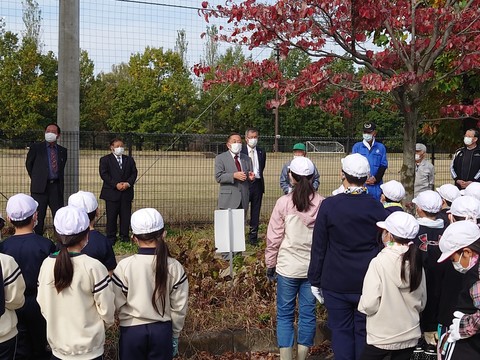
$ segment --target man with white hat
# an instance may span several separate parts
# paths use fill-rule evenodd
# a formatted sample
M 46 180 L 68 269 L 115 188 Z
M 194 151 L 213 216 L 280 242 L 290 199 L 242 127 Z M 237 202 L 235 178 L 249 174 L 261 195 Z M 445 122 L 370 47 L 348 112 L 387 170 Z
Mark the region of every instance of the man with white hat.
M 434 171 L 434 167 L 431 162 L 426 160 L 426 153 L 427 149 L 425 145 L 417 142 L 416 146 L 415 161 L 416 167 L 414 189 L 414 195 L 415 197 L 420 193 L 426 190 L 433 190 L 435 174 Z
M 460 290 L 456 291 L 457 301 L 454 308 L 453 319 L 446 333 L 442 339 L 442 349 L 445 356 L 441 359 L 452 360 L 476 359 L 480 358 L 480 305 L 479 300 L 480 278 L 479 274 L 480 268 L 480 230 L 477 225 L 470 221 L 459 221 L 449 225 L 440 241 L 440 249 L 442 253 L 438 260 L 439 264 L 449 259 L 451 263 L 447 261 L 447 266 L 451 266 L 462 275 Z
M 445 229 L 444 220 L 436 218 L 442 207 L 442 198 L 438 193 L 432 190 L 428 190 L 421 193 L 411 201 L 416 205 L 416 213 L 420 228 L 417 238 L 415 242 L 421 251 L 427 280 L 427 303 L 421 318 L 421 325 L 425 340 L 428 345 L 425 350 L 426 354 L 433 356 L 436 354 L 436 344 L 438 340 L 437 330 L 438 322 L 438 310 L 439 302 L 438 295 L 440 291 L 442 273 L 436 261 L 440 253 L 438 243 Z
M 438 217 L 443 219 L 445 224 L 449 224 L 450 222 L 447 212 L 450 208 L 453 201 L 459 197 L 462 196 L 459 189 L 455 185 L 451 184 L 445 184 L 435 189 L 441 196 L 443 201 L 442 205 L 442 209 L 438 215 Z
M 351 154 L 342 159 L 342 183 L 346 192 L 325 199 L 320 207 L 316 220 L 313 232 L 311 258 L 308 273 L 308 279 L 312 286 L 312 291 L 319 301 L 324 302 L 329 315 L 329 326 L 332 330 L 332 345 L 335 358 L 342 359 L 358 359 L 362 352 L 366 341 L 365 316 L 358 312 L 357 308 L 362 290 L 363 280 L 370 261 L 378 254 L 379 248 L 376 222 L 385 220 L 386 214 L 381 203 L 368 194 L 364 185 L 370 172 L 370 168 L 367 158 L 359 154 Z
M 384 207 L 387 213 L 387 216 L 396 211 L 403 211 L 403 208 L 401 204 L 402 199 L 405 197 L 405 190 L 402 184 L 394 179 L 390 181 L 380 185 L 381 191 L 382 189 L 382 194 L 380 200 Z
M 15 233 L 0 244 L 0 252 L 4 253 L 13 257 L 22 271 L 26 285 L 25 298 L 25 305 L 17 311 L 18 321 L 18 331 L 17 354 L 18 358 L 50 359 L 51 355 L 47 350 L 46 323 L 44 318 L 36 301 L 37 289 L 37 281 L 41 265 L 48 256 L 55 251 L 55 245 L 48 239 L 33 232 L 36 225 L 38 202 L 28 195 L 20 193 L 9 197 L 6 208 L 7 218 L 15 229 Z
M 87 245 L 83 248 L 81 252 L 100 261 L 107 269 L 111 276 L 117 264 L 115 256 L 110 240 L 94 228 L 95 220 L 98 215 L 98 202 L 94 194 L 90 192 L 80 191 L 71 195 L 68 200 L 68 205 L 77 207 L 83 209 L 88 215 L 90 222 L 90 228 Z

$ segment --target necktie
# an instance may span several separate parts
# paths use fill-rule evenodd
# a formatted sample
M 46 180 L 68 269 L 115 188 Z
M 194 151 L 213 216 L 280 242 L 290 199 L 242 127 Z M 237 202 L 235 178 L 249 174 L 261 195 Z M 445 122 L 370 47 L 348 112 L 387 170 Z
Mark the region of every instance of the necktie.
M 121 156 L 118 156 L 117 159 L 120 169 L 122 169 L 122 160 Z
M 57 157 L 56 149 L 54 144 L 50 144 L 50 164 L 52 173 L 56 176 L 58 172 L 58 168 Z
M 241 168 L 241 167 L 240 163 L 238 159 L 238 155 L 236 155 L 234 156 L 235 164 L 236 166 L 238 171 L 242 171 Z

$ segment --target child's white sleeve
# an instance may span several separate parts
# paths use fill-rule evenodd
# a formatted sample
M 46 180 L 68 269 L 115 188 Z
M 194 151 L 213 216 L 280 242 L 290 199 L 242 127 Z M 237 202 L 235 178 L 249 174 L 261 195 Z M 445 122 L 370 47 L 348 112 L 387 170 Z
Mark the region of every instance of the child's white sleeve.
M 115 297 L 115 307 L 118 311 L 121 307 L 125 305 L 127 301 L 128 289 L 128 282 L 124 275 L 125 273 L 124 264 L 121 260 L 117 265 L 112 275 L 113 289 Z
M 115 310 L 114 299 L 114 295 L 110 277 L 107 270 L 104 265 L 98 262 L 98 266 L 92 266 L 90 271 L 93 281 L 93 292 L 95 304 L 98 312 L 105 324 L 106 329 L 114 324 L 114 314 Z
M 170 293 L 170 307 L 173 332 L 173 337 L 178 338 L 179 335 L 184 325 L 188 307 L 188 294 L 189 288 L 188 283 L 188 279 L 183 267 L 179 262 L 175 260 L 174 265 L 170 267 L 171 271 L 170 274 L 172 277 L 172 287 Z
M 12 256 L 2 254 L 1 258 L 1 262 L 3 277 L 5 296 L 5 308 L 11 310 L 15 310 L 21 308 L 24 304 L 25 299 L 24 294 L 26 286 L 19 266 Z
M 380 303 L 381 297 L 381 288 L 382 282 L 377 270 L 377 262 L 375 257 L 371 261 L 364 279 L 363 284 L 362 294 L 359 301 L 358 310 L 368 316 L 374 314 L 378 311 Z

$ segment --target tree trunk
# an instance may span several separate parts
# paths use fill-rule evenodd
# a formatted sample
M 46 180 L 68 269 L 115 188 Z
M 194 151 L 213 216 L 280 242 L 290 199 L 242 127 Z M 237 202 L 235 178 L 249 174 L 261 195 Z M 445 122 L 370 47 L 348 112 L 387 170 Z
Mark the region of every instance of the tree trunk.
M 414 192 L 415 170 L 415 148 L 418 124 L 418 109 L 410 108 L 410 111 L 405 111 L 403 114 L 405 118 L 403 140 L 403 163 L 401 169 L 401 182 L 405 188 L 407 194 L 405 200 L 407 204 L 411 202 Z

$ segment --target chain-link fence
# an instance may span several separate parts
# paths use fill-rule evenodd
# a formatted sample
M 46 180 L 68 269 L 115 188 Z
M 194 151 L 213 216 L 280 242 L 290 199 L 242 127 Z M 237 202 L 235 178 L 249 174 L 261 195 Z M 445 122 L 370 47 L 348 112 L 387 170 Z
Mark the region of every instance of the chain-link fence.
M 118 136 L 124 139 L 127 153 L 135 159 L 138 170 L 138 178 L 135 188 L 134 210 L 144 207 L 155 207 L 165 216 L 166 222 L 186 226 L 196 224 L 213 223 L 213 213 L 216 207 L 219 186 L 214 179 L 214 159 L 217 154 L 226 150 L 226 135 L 170 134 L 124 134 L 81 132 L 78 179 L 80 190 L 90 191 L 99 196 L 102 183 L 98 171 L 100 157 L 110 152 L 109 147 L 110 140 Z M 0 161 L 2 172 L 0 176 L 0 211 L 4 212 L 7 199 L 14 194 L 20 192 L 29 193 L 30 179 L 25 168 L 25 160 L 29 145 L 43 139 L 43 132 L 29 132 L 6 141 L 9 137 L 4 135 L 0 141 Z M 272 152 L 275 137 L 261 137 L 258 145 L 267 151 L 267 162 L 265 172 L 266 189 L 261 214 L 262 221 L 266 222 L 276 201 L 282 194 L 279 184 L 279 176 L 283 165 L 292 158 L 291 149 L 295 143 L 309 141 L 315 144 L 341 144 L 348 153 L 355 142 L 361 140 L 350 138 L 307 138 L 281 137 L 278 142 L 280 151 L 276 153 Z M 347 154 L 335 152 L 311 152 L 307 154 L 316 165 L 320 173 L 320 194 L 327 196 L 338 187 L 340 179 L 340 159 Z M 400 179 L 400 170 L 402 162 L 401 150 L 395 144 L 402 144 L 399 138 L 378 139 L 386 144 L 388 153 L 389 167 L 385 175 L 385 180 Z M 436 186 L 451 181 L 449 170 L 451 154 L 436 153 L 433 160 L 436 171 Z M 65 182 L 71 181 L 74 174 L 66 173 Z M 105 216 L 98 221 L 100 226 L 105 225 Z M 99 201 L 101 213 L 104 209 L 104 201 Z M 431 150 L 427 143 L 429 151 L 428 158 L 431 158 Z M 68 148 L 70 144 L 63 142 L 62 145 Z M 46 223 L 52 224 L 49 216 Z

